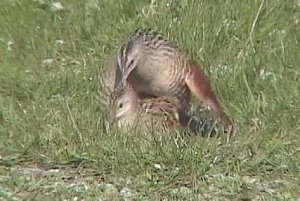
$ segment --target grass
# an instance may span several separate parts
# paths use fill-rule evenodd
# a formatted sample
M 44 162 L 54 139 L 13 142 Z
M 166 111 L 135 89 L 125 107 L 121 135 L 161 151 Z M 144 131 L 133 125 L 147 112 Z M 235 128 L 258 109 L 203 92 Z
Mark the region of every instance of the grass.
M 300 81 L 299 58 L 300 23 L 300 6 L 297 0 L 283 1 L 193 1 L 131 1 L 127 0 L 79 1 L 65 0 L 61 2 L 65 9 L 61 11 L 54 8 L 52 1 L 35 1 L 1 0 L 0 5 L 0 109 L 0 199 L 5 200 L 95 200 L 279 200 L 295 200 L 300 198 L 300 153 Z M 97 75 L 106 57 L 138 26 L 156 28 L 184 50 L 189 56 L 200 64 L 210 79 L 217 95 L 226 109 L 238 122 L 239 132 L 235 140 L 224 144 L 219 138 L 185 137 L 176 142 L 171 136 L 162 136 L 160 141 L 147 139 L 142 136 L 125 134 L 121 132 L 105 133 L 103 126 L 103 120 L 97 97 L 98 84 Z

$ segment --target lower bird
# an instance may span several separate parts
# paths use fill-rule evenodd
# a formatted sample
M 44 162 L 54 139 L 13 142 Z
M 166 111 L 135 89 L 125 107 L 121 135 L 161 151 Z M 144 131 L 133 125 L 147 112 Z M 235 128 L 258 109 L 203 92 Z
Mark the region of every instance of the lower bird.
M 169 97 L 147 98 L 141 99 L 133 89 L 131 85 L 127 82 L 123 85 L 118 87 L 110 94 L 109 103 L 107 114 L 110 125 L 117 125 L 117 127 L 123 127 L 132 128 L 139 127 L 145 130 L 157 129 L 158 128 L 164 131 L 169 131 L 175 129 L 179 129 L 183 127 L 178 109 L 176 105 Z

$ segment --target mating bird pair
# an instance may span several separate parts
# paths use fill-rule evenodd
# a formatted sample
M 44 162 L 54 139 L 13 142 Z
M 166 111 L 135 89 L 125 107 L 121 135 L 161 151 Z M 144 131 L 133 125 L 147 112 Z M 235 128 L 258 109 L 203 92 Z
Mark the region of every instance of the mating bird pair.
M 103 108 L 106 108 L 107 118 L 110 123 L 117 123 L 117 125 L 138 126 L 147 127 L 155 125 L 160 125 L 166 129 L 183 128 L 187 127 L 191 118 L 190 113 L 190 108 L 191 94 L 193 94 L 203 106 L 209 109 L 212 113 L 225 127 L 228 132 L 233 132 L 233 121 L 224 111 L 213 92 L 209 81 L 197 64 L 192 61 L 175 45 L 160 34 L 153 30 L 139 28 L 132 34 L 126 42 L 122 45 L 117 54 L 113 54 L 106 62 L 101 79 L 101 86 L 100 96 Z

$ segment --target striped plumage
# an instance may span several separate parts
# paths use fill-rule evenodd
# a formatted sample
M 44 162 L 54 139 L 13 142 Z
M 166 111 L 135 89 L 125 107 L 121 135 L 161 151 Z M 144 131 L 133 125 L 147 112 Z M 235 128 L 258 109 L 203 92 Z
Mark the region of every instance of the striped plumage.
M 102 106 L 102 109 L 106 109 L 108 108 L 110 95 L 114 89 L 115 81 L 115 79 L 121 79 L 117 77 L 116 78 L 117 59 L 117 58 L 116 54 L 111 54 L 107 59 L 104 64 L 104 67 L 102 68 L 102 72 L 99 73 L 99 79 L 100 83 L 99 90 L 100 98 L 100 102 Z
M 98 80 L 100 81 L 99 85 L 99 89 L 100 101 L 102 109 L 107 109 L 109 105 L 109 101 L 111 93 L 115 90 L 116 86 L 114 85 L 117 85 L 123 80 L 124 76 L 122 78 L 122 76 L 118 70 L 117 71 L 118 67 L 117 55 L 116 53 L 114 54 L 109 55 L 105 62 L 103 67 L 99 73 L 98 76 L 99 76 Z M 153 97 L 153 96 L 147 94 L 141 93 L 137 93 L 140 99 L 146 98 Z
M 181 50 L 168 40 L 158 33 L 150 29 L 137 29 L 121 47 L 117 57 L 117 63 L 116 74 L 120 75 L 120 77 L 126 77 L 128 81 L 132 86 L 134 91 L 138 94 L 141 95 L 158 97 L 167 96 L 171 98 L 177 106 L 181 115 L 187 114 L 190 108 L 191 93 L 206 107 L 210 109 L 214 115 L 222 121 L 227 128 L 231 131 L 233 124 L 230 118 L 223 110 L 213 92 L 209 81 L 203 72 L 197 64 L 193 62 L 182 53 Z M 121 80 L 116 79 L 115 86 L 116 88 L 121 81 Z
M 181 126 L 177 106 L 173 103 L 171 99 L 167 97 L 149 98 L 140 99 L 128 82 L 127 84 L 118 87 L 112 92 L 110 96 L 110 100 L 108 108 L 109 110 L 108 114 L 108 118 L 110 125 L 118 125 L 118 127 L 126 126 L 127 128 L 131 128 L 135 126 L 139 126 L 143 129 L 160 128 L 164 130 L 164 131 L 168 131 Z

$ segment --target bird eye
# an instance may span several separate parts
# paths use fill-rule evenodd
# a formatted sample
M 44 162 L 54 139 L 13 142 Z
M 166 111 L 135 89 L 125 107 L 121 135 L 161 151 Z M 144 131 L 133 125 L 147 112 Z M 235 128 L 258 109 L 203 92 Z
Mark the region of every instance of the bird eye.
M 120 104 L 119 102 L 118 107 L 120 110 L 123 106 L 123 104 L 121 103 Z
M 134 62 L 134 59 L 132 59 L 128 65 L 128 68 L 132 66 Z

